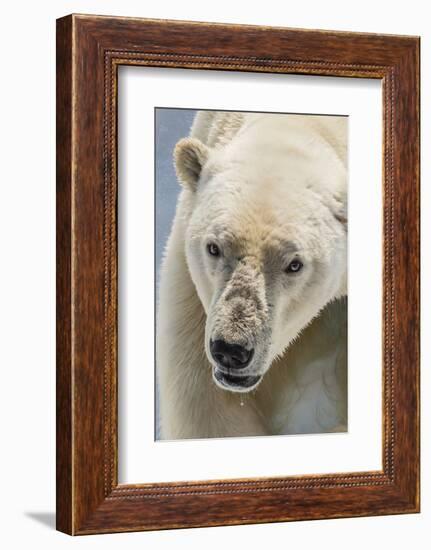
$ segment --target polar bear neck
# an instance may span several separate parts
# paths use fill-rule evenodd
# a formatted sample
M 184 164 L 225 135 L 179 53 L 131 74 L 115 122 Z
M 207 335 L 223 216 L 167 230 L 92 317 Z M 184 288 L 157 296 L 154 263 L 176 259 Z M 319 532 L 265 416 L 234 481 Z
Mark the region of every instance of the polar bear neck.
M 265 118 L 268 114 L 259 113 L 204 111 L 199 111 L 196 116 L 189 136 L 200 139 L 207 146 L 218 149 L 227 145 L 235 138 L 240 131 Z M 346 132 L 347 117 L 324 117 L 316 115 L 299 116 L 298 120 L 300 129 L 307 127 L 320 137 L 336 155 L 346 168 L 347 161 Z M 289 124 L 296 126 L 291 116 Z

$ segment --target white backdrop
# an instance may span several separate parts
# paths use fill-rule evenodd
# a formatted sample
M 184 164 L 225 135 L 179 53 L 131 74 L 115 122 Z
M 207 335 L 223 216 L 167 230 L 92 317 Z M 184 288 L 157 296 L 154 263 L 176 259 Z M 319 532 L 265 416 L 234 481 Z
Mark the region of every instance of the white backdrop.
M 54 491 L 55 334 L 54 330 L 55 202 L 55 18 L 73 12 L 200 20 L 345 30 L 413 34 L 422 34 L 422 151 L 431 151 L 431 125 L 429 101 L 431 94 L 431 32 L 426 1 L 412 0 L 408 3 L 393 0 L 352 2 L 341 0 L 306 0 L 288 3 L 269 0 L 263 3 L 235 3 L 229 0 L 205 2 L 195 0 L 144 2 L 136 0 L 62 0 L 40 3 L 17 0 L 3 5 L 2 49 L 3 53 L 1 99 L 2 166 L 0 211 L 1 237 L 0 306 L 2 383 L 0 387 L 2 496 L 0 500 L 3 545 L 7 548 L 41 548 L 45 550 L 69 548 L 188 548 L 231 548 L 237 545 L 258 549 L 271 546 L 311 549 L 323 547 L 354 550 L 385 545 L 392 549 L 427 548 L 431 518 L 430 432 L 431 406 L 430 382 L 431 340 L 425 336 L 422 344 L 423 364 L 422 377 L 423 395 L 422 420 L 423 434 L 422 515 L 396 516 L 162 532 L 96 536 L 74 539 L 53 531 Z M 423 335 L 431 332 L 431 265 L 429 251 L 431 247 L 431 208 L 430 164 L 423 154 L 422 237 L 424 255 L 422 263 Z

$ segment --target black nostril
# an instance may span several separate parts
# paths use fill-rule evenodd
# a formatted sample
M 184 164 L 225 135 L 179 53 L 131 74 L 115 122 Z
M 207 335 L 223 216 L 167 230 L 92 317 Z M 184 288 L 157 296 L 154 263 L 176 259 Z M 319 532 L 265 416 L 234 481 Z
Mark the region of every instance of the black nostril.
M 219 365 L 227 368 L 240 369 L 245 368 L 250 362 L 254 352 L 254 349 L 249 350 L 237 344 L 232 344 L 228 343 L 223 340 L 216 340 L 214 341 L 210 340 L 210 350 L 214 359 Z

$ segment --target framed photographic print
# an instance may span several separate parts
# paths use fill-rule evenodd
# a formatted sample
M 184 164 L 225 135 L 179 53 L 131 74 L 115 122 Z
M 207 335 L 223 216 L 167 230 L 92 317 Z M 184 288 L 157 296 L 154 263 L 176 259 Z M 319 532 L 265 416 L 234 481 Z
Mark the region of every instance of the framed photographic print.
M 419 512 L 419 39 L 415 37 L 78 15 L 57 20 L 57 529 L 70 534 L 81 534 Z

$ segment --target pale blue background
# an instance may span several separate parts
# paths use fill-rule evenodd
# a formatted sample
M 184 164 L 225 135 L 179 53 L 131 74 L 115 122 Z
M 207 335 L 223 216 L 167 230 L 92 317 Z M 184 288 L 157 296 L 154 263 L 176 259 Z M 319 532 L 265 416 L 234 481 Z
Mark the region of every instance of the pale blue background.
M 188 136 L 196 111 L 191 109 L 179 109 L 155 108 L 155 115 L 155 242 L 155 252 L 156 280 L 158 285 L 160 264 L 175 212 L 177 198 L 180 191 L 180 185 L 176 178 L 173 160 L 173 149 L 180 138 Z

